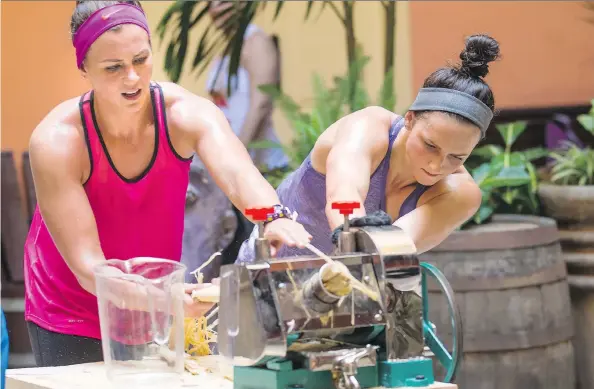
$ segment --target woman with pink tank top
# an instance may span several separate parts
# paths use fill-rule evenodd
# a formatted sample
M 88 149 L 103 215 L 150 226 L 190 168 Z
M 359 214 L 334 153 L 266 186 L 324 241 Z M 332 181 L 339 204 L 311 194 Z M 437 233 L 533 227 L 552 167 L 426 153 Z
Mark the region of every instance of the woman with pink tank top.
M 93 269 L 94 265 L 111 258 L 156 257 L 179 261 L 181 256 L 185 201 L 190 162 L 194 152 L 199 156 L 217 183 L 238 209 L 277 206 L 271 222 L 266 224 L 266 235 L 272 240 L 273 254 L 283 245 L 301 247 L 312 238 L 301 225 L 283 216 L 277 194 L 258 171 L 242 143 L 234 134 L 221 110 L 206 99 L 201 98 L 172 83 L 151 82 L 153 64 L 149 26 L 138 1 L 77 1 L 71 23 L 78 68 L 93 88 L 81 97 L 68 100 L 55 107 L 35 129 L 30 141 L 30 156 L 38 203 L 25 246 L 25 316 L 38 366 L 55 366 L 103 360 Z M 199 286 L 188 285 L 185 306 L 185 316 L 201 316 L 212 305 L 195 303 L 190 296 L 191 289 Z

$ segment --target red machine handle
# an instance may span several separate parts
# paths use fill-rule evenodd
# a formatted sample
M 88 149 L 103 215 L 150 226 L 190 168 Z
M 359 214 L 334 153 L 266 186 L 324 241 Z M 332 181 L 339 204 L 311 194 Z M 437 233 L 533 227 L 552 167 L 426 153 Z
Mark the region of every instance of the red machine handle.
M 245 214 L 252 217 L 254 221 L 259 222 L 266 221 L 267 218 L 269 214 L 274 213 L 274 207 L 267 207 L 265 208 L 253 208 L 247 209 L 245 210 Z
M 354 210 L 360 208 L 360 203 L 358 202 L 336 202 L 332 203 L 332 209 L 336 209 L 339 210 L 339 213 L 346 216 L 352 214 Z

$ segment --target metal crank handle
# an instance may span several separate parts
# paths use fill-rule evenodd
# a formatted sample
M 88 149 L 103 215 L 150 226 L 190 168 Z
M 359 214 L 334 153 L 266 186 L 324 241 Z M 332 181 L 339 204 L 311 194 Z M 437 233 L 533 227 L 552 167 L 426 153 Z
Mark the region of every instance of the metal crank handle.
M 361 387 L 355 376 L 351 375 L 348 375 L 343 373 L 341 379 L 341 380 L 338 385 L 337 389 L 361 389 Z
M 266 207 L 264 208 L 253 208 L 245 210 L 245 215 L 252 217 L 254 222 L 258 225 L 258 229 L 259 235 L 255 243 L 255 257 L 256 261 L 265 261 L 271 259 L 270 243 L 264 236 L 264 223 L 270 214 L 274 213 L 274 207 Z
M 375 352 L 375 348 L 371 345 L 367 345 L 364 349 L 357 351 L 352 352 L 342 356 L 338 357 L 335 362 L 336 369 L 341 371 L 344 374 L 351 375 L 355 375 L 357 372 L 358 363 L 361 358 L 372 355 L 373 352 Z
M 359 382 L 355 377 L 360 359 L 366 356 L 371 356 L 375 351 L 376 347 L 368 344 L 365 349 L 356 351 L 337 357 L 335 361 L 333 370 L 335 374 L 339 375 L 336 381 L 336 389 L 361 389 Z
M 355 240 L 353 235 L 350 229 L 350 221 L 349 217 L 354 211 L 356 209 L 360 208 L 361 204 L 358 202 L 332 202 L 331 208 L 337 210 L 344 216 L 344 222 L 342 231 L 339 236 L 338 243 L 338 251 L 341 253 L 347 253 L 355 251 Z

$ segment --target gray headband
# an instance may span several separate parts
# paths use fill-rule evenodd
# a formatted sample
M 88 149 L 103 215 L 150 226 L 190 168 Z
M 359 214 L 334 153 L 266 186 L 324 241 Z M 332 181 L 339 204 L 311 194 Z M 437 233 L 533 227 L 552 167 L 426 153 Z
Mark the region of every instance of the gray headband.
M 449 112 L 457 114 L 469 120 L 479 127 L 483 136 L 488 128 L 493 117 L 493 113 L 489 107 L 475 97 L 460 91 L 444 88 L 421 88 L 415 100 L 408 110 L 415 111 L 432 110 Z

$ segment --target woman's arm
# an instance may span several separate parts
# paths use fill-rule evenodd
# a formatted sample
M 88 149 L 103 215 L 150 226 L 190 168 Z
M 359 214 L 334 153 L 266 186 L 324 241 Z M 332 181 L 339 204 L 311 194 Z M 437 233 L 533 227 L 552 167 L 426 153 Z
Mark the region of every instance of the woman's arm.
M 259 90 L 259 85 L 272 84 L 277 84 L 279 79 L 278 58 L 278 52 L 270 38 L 263 32 L 258 31 L 245 42 L 242 55 L 242 64 L 248 73 L 250 85 L 249 104 L 249 109 L 238 137 L 246 147 L 256 136 L 272 112 L 273 106 L 272 98 Z
M 221 110 L 209 100 L 197 96 L 174 84 L 167 84 L 167 89 L 172 95 L 172 103 L 168 120 L 171 128 L 189 142 L 193 151 L 197 153 L 219 187 L 243 214 L 247 208 L 271 207 L 280 202 L 279 198 L 276 192 L 257 169 L 243 144 L 233 132 L 226 118 Z M 270 239 L 273 246 L 273 256 L 277 247 L 283 243 L 288 245 L 301 247 L 312 238 L 305 230 L 302 225 L 289 219 L 279 219 L 267 224 L 265 232 Z M 248 214 L 246 218 L 253 219 Z
M 482 197 L 480 189 L 468 173 L 460 173 L 451 175 L 429 190 L 434 190 L 438 193 L 424 204 L 392 223 L 406 231 L 413 240 L 419 254 L 430 250 L 441 243 L 457 228 L 474 215 L 480 206 Z
M 92 270 L 93 266 L 105 260 L 100 244 L 94 216 L 82 184 L 83 180 L 83 160 L 86 147 L 81 135 L 75 127 L 65 124 L 48 124 L 42 123 L 34 132 L 31 138 L 29 147 L 31 166 L 39 209 L 58 250 L 83 288 L 90 293 L 95 294 L 95 283 Z
M 331 208 L 332 202 L 359 201 L 362 207 L 354 212 L 354 216 L 361 216 L 365 215 L 363 204 L 368 192 L 370 181 L 370 176 L 383 158 L 389 146 L 389 141 L 388 133 L 393 114 L 389 111 L 379 107 L 369 107 L 353 113 L 341 119 L 332 126 L 336 126 L 330 149 L 327 155 L 325 166 L 326 182 L 326 215 L 332 230 L 344 223 L 344 217 Z
M 268 207 L 279 203 L 279 199 L 275 191 L 258 170 L 254 164 L 244 145 L 233 132 L 224 114 L 218 107 L 208 100 L 194 95 L 189 92 L 177 90 L 183 94 L 173 105 L 171 110 L 172 114 L 169 118 L 169 124 L 175 126 L 176 130 L 183 132 L 191 144 L 192 148 L 199 156 L 217 184 L 235 206 L 242 212 L 247 208 L 262 207 Z

